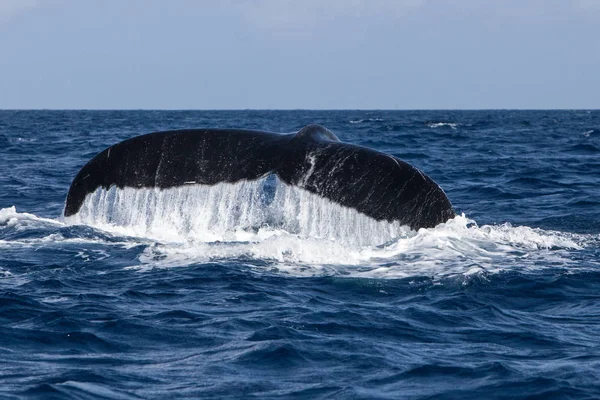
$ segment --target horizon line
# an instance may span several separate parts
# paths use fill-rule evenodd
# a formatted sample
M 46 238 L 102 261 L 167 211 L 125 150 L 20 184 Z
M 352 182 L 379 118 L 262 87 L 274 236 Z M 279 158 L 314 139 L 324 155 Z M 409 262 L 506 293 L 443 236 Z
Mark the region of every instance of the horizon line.
M 0 111 L 600 111 L 600 108 L 337 108 L 324 108 L 320 109 L 302 108 L 205 108 L 207 109 L 199 108 L 0 108 Z

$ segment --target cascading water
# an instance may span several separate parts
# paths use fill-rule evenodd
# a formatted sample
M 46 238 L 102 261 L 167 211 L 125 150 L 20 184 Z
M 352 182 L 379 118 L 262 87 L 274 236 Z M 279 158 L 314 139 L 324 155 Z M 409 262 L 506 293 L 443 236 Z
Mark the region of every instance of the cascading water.
M 297 187 L 287 185 L 271 176 L 260 180 L 208 185 L 190 185 L 162 190 L 154 188 L 99 189 L 87 197 L 79 213 L 65 219 L 65 223 L 88 225 L 121 235 L 158 240 L 140 255 L 141 264 L 167 266 L 230 258 L 272 260 L 278 263 L 277 268 L 293 274 L 306 275 L 340 273 L 346 275 L 374 277 L 398 277 L 425 274 L 436 276 L 495 271 L 509 259 L 519 268 L 535 269 L 549 260 L 567 267 L 571 264 L 569 251 L 580 249 L 595 237 L 505 225 L 478 227 L 474 220 L 459 216 L 435 228 L 413 231 L 396 223 L 375 220 L 352 209 L 341 206 Z M 353 266 L 343 271 L 343 265 Z
M 126 228 L 134 235 L 173 241 L 190 240 L 205 242 L 247 240 L 260 229 L 279 230 L 306 238 L 321 238 L 352 246 L 370 246 L 382 244 L 407 233 L 409 229 L 398 224 L 375 220 L 350 208 L 344 207 L 299 188 L 286 185 L 273 176 L 255 181 L 242 181 L 235 183 L 220 183 L 212 186 L 202 185 L 191 185 L 167 189 L 145 188 L 137 189 L 112 187 L 108 190 L 100 189 L 87 197 L 78 215 L 67 218 L 68 222 L 85 224 L 103 228 Z

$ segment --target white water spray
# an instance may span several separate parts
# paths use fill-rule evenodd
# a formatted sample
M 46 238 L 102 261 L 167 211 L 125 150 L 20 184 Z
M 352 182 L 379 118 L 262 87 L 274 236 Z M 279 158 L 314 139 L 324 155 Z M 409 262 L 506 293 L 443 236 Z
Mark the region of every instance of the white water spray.
M 281 230 L 300 237 L 323 239 L 350 246 L 359 247 L 380 245 L 408 233 L 409 229 L 398 224 L 375 220 L 350 208 L 344 207 L 299 188 L 276 181 L 273 193 L 269 194 L 273 182 L 266 178 L 256 181 L 243 181 L 236 183 L 220 183 L 212 186 L 202 185 L 189 185 L 167 189 L 148 188 L 136 189 L 130 188 L 118 189 L 113 187 L 107 191 L 99 189 L 86 198 L 79 213 L 65 219 L 70 223 L 85 224 L 129 234 L 176 242 L 188 241 L 209 242 L 252 241 L 260 237 L 259 231 L 269 230 L 274 231 Z
M 64 220 L 69 224 L 86 224 L 121 235 L 149 238 L 155 242 L 140 254 L 141 265 L 134 268 L 179 266 L 221 260 L 238 260 L 245 263 L 255 259 L 269 261 L 269 267 L 295 276 L 340 274 L 350 276 L 389 278 L 425 275 L 438 276 L 484 272 L 491 273 L 513 268 L 533 270 L 550 265 L 570 267 L 572 251 L 579 251 L 589 243 L 596 247 L 599 238 L 592 235 L 583 235 L 504 225 L 478 227 L 476 223 L 463 215 L 430 229 L 411 230 L 396 223 L 377 221 L 352 209 L 341 206 L 297 187 L 289 186 L 271 178 L 254 181 L 242 181 L 234 184 L 222 183 L 213 186 L 191 185 L 168 189 L 100 189 L 87 197 L 79 213 Z

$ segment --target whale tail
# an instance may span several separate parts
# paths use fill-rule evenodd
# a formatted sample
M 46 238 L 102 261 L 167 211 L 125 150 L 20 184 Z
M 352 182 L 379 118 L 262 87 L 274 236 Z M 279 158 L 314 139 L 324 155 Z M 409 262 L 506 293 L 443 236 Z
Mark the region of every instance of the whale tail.
M 107 189 L 113 186 L 139 188 L 168 188 L 192 184 L 213 185 L 222 182 L 234 183 L 243 180 L 255 180 L 274 173 L 285 183 L 299 187 L 344 206 L 353 208 L 377 220 L 397 221 L 414 229 L 434 226 L 455 216 L 450 202 L 441 188 L 421 171 L 396 157 L 364 147 L 341 142 L 332 132 L 319 125 L 309 125 L 295 134 L 281 134 L 249 130 L 215 129 L 180 130 L 151 133 L 129 139 L 109 147 L 90 160 L 78 173 L 72 183 L 67 196 L 64 215 L 69 217 L 79 211 L 87 195 L 101 188 Z

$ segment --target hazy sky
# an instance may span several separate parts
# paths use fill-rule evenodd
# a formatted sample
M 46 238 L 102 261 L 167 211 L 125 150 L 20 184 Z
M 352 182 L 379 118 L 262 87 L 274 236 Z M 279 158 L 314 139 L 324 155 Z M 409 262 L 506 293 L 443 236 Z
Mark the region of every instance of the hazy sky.
M 169 0 L 0 0 L 0 108 L 144 108 L 167 109 L 307 108 L 311 109 L 366 108 L 406 109 L 437 108 L 600 108 L 600 0 Z

